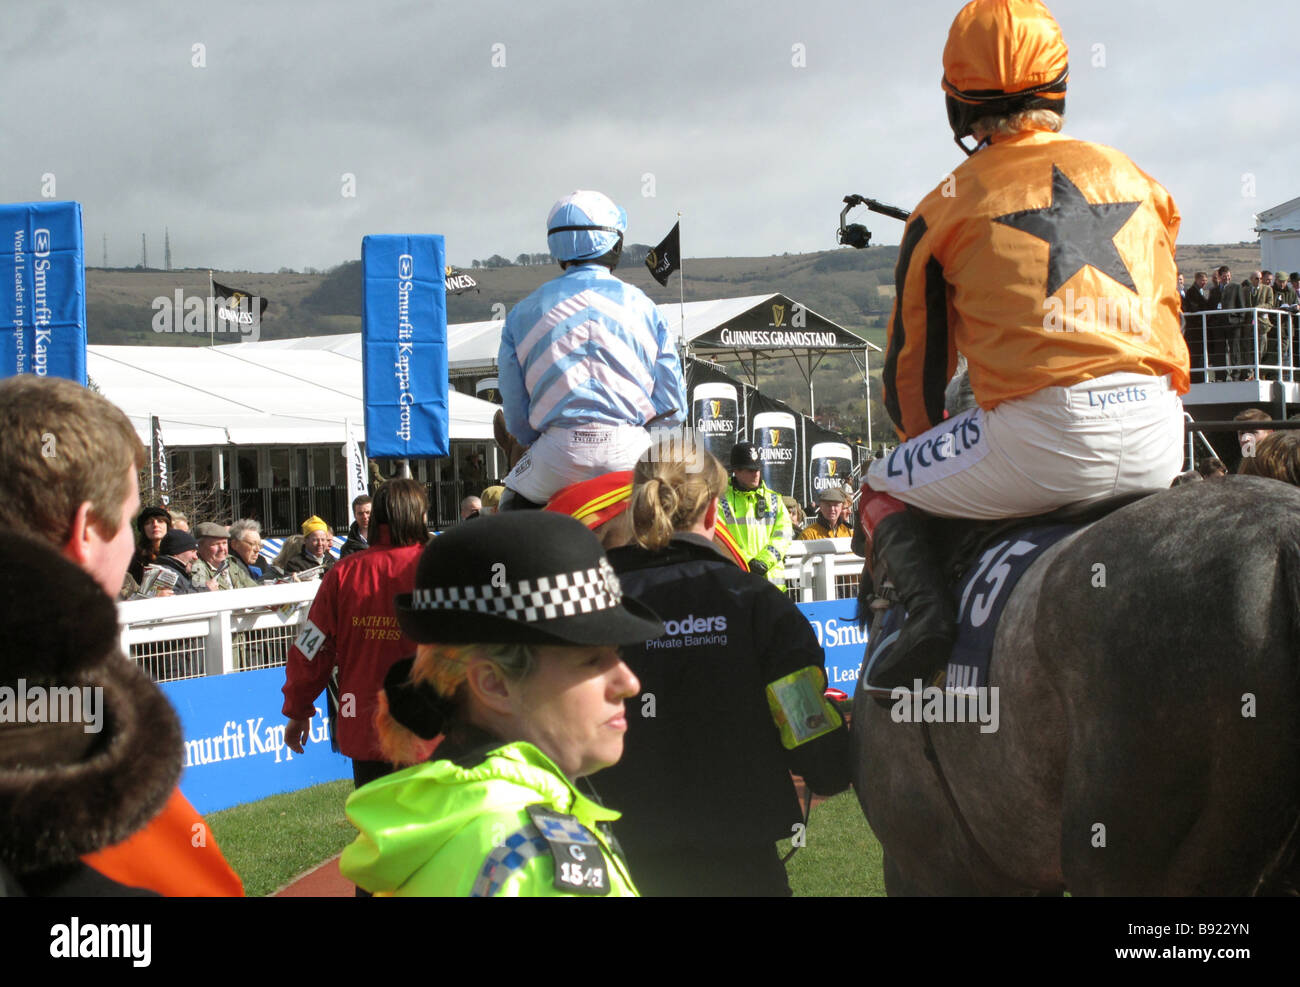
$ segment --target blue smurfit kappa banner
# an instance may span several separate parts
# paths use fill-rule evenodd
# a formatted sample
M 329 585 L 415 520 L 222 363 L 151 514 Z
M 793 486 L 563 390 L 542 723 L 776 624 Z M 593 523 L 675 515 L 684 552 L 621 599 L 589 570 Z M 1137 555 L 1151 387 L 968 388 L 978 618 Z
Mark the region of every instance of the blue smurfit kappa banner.
M 828 686 L 842 691 L 851 697 L 855 693 L 860 668 L 868 640 L 866 631 L 859 629 L 855 618 L 857 603 L 856 599 L 840 599 L 838 600 L 796 604 L 798 608 L 808 620 L 825 654 L 825 664 Z
M 317 702 L 302 755 L 294 754 L 283 742 L 287 718 L 280 713 L 285 671 L 280 667 L 164 683 L 159 686 L 174 706 L 181 720 L 185 757 L 180 786 L 184 794 L 201 814 L 338 779 L 351 777 L 351 760 L 330 749 L 327 706 L 323 694 Z
M 449 453 L 448 375 L 444 238 L 436 235 L 400 236 L 365 236 L 362 246 L 363 308 L 362 336 L 366 447 L 368 457 L 443 457 Z
M 21 374 L 64 377 L 86 385 L 86 327 L 84 257 L 81 206 L 76 202 L 37 202 L 0 205 L 0 320 L 0 378 Z

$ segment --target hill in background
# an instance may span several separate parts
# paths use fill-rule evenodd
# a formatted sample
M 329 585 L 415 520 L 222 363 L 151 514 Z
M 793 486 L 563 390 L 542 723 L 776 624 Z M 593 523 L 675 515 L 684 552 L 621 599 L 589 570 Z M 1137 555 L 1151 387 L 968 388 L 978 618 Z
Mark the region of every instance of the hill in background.
M 862 251 L 845 248 L 815 253 L 743 258 L 690 258 L 685 261 L 684 298 L 690 301 L 782 292 L 815 312 L 884 346 L 886 321 L 892 301 L 897 246 L 874 246 Z M 184 298 L 208 298 L 208 271 L 195 269 L 172 271 L 88 268 L 87 273 L 87 313 L 90 343 L 128 345 L 209 345 L 206 332 L 155 332 L 153 327 L 159 307 L 173 304 L 178 289 Z M 214 272 L 215 280 L 270 300 L 262 324 L 263 339 L 359 332 L 361 327 L 360 261 L 349 261 L 324 274 Z M 452 323 L 501 319 L 514 304 L 559 272 L 556 264 L 534 263 L 470 269 L 480 290 L 448 298 L 448 320 Z M 826 425 L 865 440 L 867 415 L 862 378 L 851 357 L 843 355 L 824 358 L 815 375 L 816 415 Z M 1259 245 L 1180 245 L 1179 266 L 1190 284 L 1192 272 L 1228 263 L 1237 271 L 1259 266 Z M 759 367 L 759 384 L 766 393 L 807 412 L 808 388 L 789 360 L 768 360 Z M 673 303 L 679 299 L 679 274 L 664 288 L 652 279 L 642 263 L 645 245 L 629 245 L 618 276 L 642 289 L 657 303 Z M 880 356 L 872 360 L 872 421 L 875 440 L 893 438 L 879 396 Z M 228 335 L 215 337 L 218 343 L 233 341 Z

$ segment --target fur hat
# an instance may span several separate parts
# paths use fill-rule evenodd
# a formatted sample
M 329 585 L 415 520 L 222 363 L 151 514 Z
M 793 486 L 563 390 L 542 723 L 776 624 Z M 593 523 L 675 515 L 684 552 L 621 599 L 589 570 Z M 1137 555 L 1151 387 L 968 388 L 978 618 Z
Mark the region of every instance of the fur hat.
M 79 857 L 120 842 L 138 830 L 163 808 L 179 777 L 183 751 L 178 720 L 166 698 L 141 670 L 120 653 L 116 606 L 89 575 L 44 545 L 15 534 L 0 533 L 0 591 L 5 607 L 6 646 L 0 654 L 0 862 L 17 874 L 75 863 Z
M 169 530 L 172 526 L 172 519 L 170 514 L 165 508 L 158 506 L 150 506 L 143 509 L 136 519 L 137 530 L 143 533 L 145 524 L 152 518 L 159 518 L 163 520 Z
M 663 635 L 663 626 L 657 615 L 637 601 L 622 595 L 620 584 L 595 535 L 571 516 L 544 511 L 522 511 L 488 516 L 473 525 L 455 526 L 432 540 L 424 550 L 417 567 L 414 592 L 396 597 L 396 612 L 403 631 L 414 641 L 433 643 L 537 643 L 620 644 L 640 642 Z

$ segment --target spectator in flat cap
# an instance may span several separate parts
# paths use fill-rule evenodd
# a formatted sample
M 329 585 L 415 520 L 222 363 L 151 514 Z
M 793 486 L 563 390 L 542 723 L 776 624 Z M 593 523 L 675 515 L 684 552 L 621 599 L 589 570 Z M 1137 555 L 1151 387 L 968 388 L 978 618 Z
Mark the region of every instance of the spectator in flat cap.
M 5 647 L 0 654 L 0 690 L 24 704 L 21 717 L 6 716 L 0 725 L 0 862 L 16 879 L 23 894 L 31 896 L 135 896 L 155 893 L 116 882 L 80 859 L 131 837 L 164 808 L 179 776 L 182 759 L 181 729 L 168 701 L 143 672 L 122 655 L 115 605 L 90 576 L 45 545 L 14 534 L 0 532 L 0 596 L 5 602 Z M 38 690 L 44 702 L 36 706 Z
M 830 486 L 820 494 L 817 514 L 798 536 L 798 540 L 809 540 L 845 537 L 852 537 L 853 532 L 849 525 L 843 520 L 848 509 L 849 499 L 839 486 Z
M 191 567 L 191 579 L 194 585 L 205 587 L 212 583 L 219 589 L 250 588 L 258 584 L 243 568 L 231 563 L 229 548 L 229 530 L 224 526 L 211 522 L 202 522 L 197 527 L 198 558 Z
M 396 611 L 401 629 L 418 644 L 416 656 L 394 664 L 385 680 L 379 716 L 380 735 L 388 760 L 414 766 L 369 783 L 349 797 L 346 813 L 362 835 L 342 854 L 342 874 L 378 895 L 499 896 L 636 895 L 627 867 L 602 824 L 618 816 L 579 791 L 575 782 L 619 761 L 628 724 L 624 701 L 639 692 L 639 682 L 618 655 L 617 645 L 661 636 L 664 626 L 650 610 L 625 595 L 596 538 L 582 523 L 564 514 L 513 512 L 453 527 L 428 543 L 417 565 L 413 592 L 397 596 Z M 424 764 L 438 735 L 437 759 Z

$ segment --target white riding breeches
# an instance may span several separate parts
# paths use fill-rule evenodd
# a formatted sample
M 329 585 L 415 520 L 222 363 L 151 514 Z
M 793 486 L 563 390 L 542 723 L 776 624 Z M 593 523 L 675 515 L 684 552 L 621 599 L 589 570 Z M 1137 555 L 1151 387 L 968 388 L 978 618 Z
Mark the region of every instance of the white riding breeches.
M 907 441 L 869 467 L 868 485 L 937 516 L 989 519 L 1035 515 L 1071 504 L 1093 501 L 1124 493 L 1167 488 L 1182 468 L 1185 446 L 1181 400 L 1170 386 L 1168 377 L 1118 373 L 1064 387 L 1048 387 L 1022 398 L 1006 401 L 991 410 L 970 409 Z
M 601 424 L 570 429 L 550 428 L 531 446 L 504 480 L 504 485 L 530 501 L 543 504 L 557 492 L 570 484 L 609 472 L 632 469 L 651 443 L 650 433 L 641 426 Z

